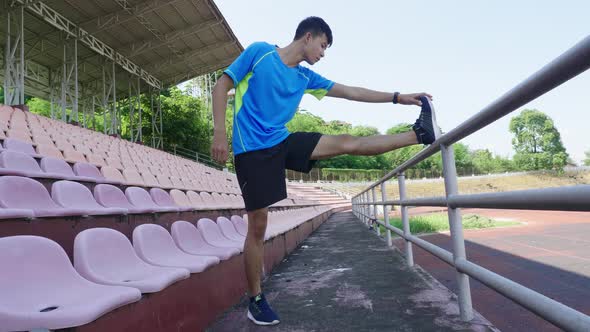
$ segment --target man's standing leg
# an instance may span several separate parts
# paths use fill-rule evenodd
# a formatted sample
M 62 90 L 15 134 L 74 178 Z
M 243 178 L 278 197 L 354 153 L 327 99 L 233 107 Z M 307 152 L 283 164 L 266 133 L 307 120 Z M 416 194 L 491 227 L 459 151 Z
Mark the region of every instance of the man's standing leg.
M 261 293 L 261 288 L 260 284 L 264 252 L 264 240 L 268 216 L 268 208 L 264 208 L 248 212 L 248 230 L 246 240 L 244 246 L 244 253 L 245 269 L 248 285 L 248 292 L 252 297 Z

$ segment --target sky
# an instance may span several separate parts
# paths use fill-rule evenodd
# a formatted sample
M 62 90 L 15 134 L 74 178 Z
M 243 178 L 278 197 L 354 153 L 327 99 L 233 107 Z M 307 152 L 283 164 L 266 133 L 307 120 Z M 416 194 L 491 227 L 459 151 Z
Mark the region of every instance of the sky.
M 590 0 L 567 1 L 531 0 L 427 1 L 370 0 L 360 1 L 312 0 L 289 1 L 265 0 L 214 0 L 243 47 L 257 41 L 265 41 L 282 47 L 290 44 L 299 21 L 309 16 L 320 16 L 329 24 L 333 32 L 334 42 L 321 61 L 310 68 L 325 77 L 339 83 L 390 92 L 398 91 L 402 93 L 425 92 L 432 94 L 438 122 L 443 131 L 450 131 L 590 34 Z M 486 148 L 504 157 L 513 157 L 512 136 L 508 130 L 510 119 L 519 114 L 522 109 L 538 109 L 552 118 L 570 157 L 579 164 L 584 158 L 584 151 L 589 151 L 588 124 L 590 107 L 586 98 L 590 96 L 590 72 L 589 70 L 461 141 L 472 149 Z M 306 95 L 299 106 L 327 120 L 342 120 L 352 124 L 376 127 L 382 133 L 400 122 L 413 123 L 419 114 L 419 108 L 415 106 L 359 103 L 335 98 L 325 98 L 320 101 Z

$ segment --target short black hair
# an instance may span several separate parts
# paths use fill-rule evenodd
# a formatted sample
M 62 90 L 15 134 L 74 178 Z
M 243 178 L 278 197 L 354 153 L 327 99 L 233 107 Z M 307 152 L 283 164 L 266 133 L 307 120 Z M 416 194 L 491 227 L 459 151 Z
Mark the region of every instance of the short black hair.
M 328 46 L 331 46 L 333 42 L 332 32 L 329 26 L 322 18 L 314 16 L 310 16 L 301 21 L 298 26 L 295 35 L 294 40 L 297 40 L 303 37 L 307 32 L 311 32 L 312 36 L 316 37 L 322 34 L 326 35 L 328 42 Z

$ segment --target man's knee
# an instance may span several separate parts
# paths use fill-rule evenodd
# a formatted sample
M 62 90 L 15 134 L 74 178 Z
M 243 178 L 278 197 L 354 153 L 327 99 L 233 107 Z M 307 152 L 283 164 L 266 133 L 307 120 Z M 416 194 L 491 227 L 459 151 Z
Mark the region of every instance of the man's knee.
M 248 212 L 248 232 L 252 234 L 256 239 L 264 239 L 267 223 L 268 211 L 267 207 L 263 209 L 260 209 Z

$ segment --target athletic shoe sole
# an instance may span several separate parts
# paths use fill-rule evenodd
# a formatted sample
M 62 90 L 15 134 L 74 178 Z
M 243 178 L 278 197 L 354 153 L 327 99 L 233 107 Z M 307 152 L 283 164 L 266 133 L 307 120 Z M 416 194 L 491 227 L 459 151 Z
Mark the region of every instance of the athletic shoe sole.
M 247 313 L 247 317 L 254 323 L 258 325 L 265 326 L 269 326 L 279 324 L 280 321 L 276 320 L 269 322 L 257 321 L 252 315 L 248 309 Z
M 434 106 L 429 98 L 425 97 L 426 98 L 422 98 L 422 102 L 426 101 L 431 111 L 431 113 L 432 125 L 435 137 L 435 140 L 438 140 L 442 135 L 440 128 L 437 123 L 436 118 Z

